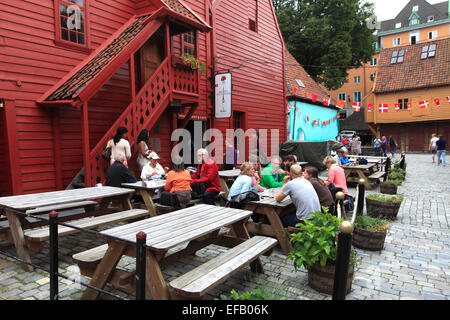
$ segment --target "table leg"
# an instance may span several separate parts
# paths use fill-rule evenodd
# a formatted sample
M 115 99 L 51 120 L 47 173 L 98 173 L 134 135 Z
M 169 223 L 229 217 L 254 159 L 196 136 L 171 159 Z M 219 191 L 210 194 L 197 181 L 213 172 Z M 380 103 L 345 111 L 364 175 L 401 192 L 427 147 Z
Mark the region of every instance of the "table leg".
M 147 250 L 146 261 L 146 267 L 147 271 L 146 280 L 146 287 L 147 295 L 151 296 L 154 300 L 166 300 L 170 299 L 170 295 L 168 287 L 165 281 L 160 268 L 159 262 L 164 255 L 161 256 L 161 259 L 157 259 L 156 255 L 151 250 Z
M 229 191 L 229 190 L 226 179 L 228 179 L 224 177 L 220 177 L 220 181 L 222 189 L 225 193 L 225 197 L 228 197 Z
M 363 170 L 357 170 L 357 173 L 359 177 L 365 181 L 365 186 L 367 189 L 371 189 L 370 183 L 369 183 L 368 179 L 364 173 Z
M 129 210 L 133 209 L 131 202 L 131 198 L 133 197 L 133 193 L 129 194 L 128 194 L 124 196 L 123 195 L 122 206 L 122 210 Z
M 23 231 L 22 226 L 17 215 L 9 211 L 5 210 L 8 219 L 11 232 L 17 253 L 19 258 L 27 262 L 32 263 L 28 252 L 25 248 L 25 240 Z M 33 271 L 34 269 L 32 266 L 24 264 L 23 267 L 26 271 Z
M 95 271 L 89 284 L 100 289 L 104 288 L 107 282 L 113 273 L 117 265 L 126 249 L 127 245 L 125 242 L 111 241 L 109 244 L 107 251 Z M 85 300 L 95 300 L 100 293 L 97 291 L 90 288 L 87 288 L 80 299 Z
M 248 232 L 245 226 L 246 220 L 244 221 L 240 221 L 232 225 L 232 228 L 238 238 L 246 239 L 250 239 L 249 233 Z M 263 266 L 259 258 L 258 258 L 249 264 L 252 272 L 263 273 Z
M 150 217 L 154 217 L 157 216 L 156 209 L 153 202 L 151 192 L 150 194 L 147 190 L 139 189 L 138 190 L 139 193 L 143 199 L 148 211 L 149 211 Z
M 267 217 L 272 228 L 275 233 L 279 243 L 284 253 L 287 254 L 291 251 L 293 250 L 292 244 L 290 243 L 288 234 L 286 230 L 283 226 L 279 216 L 275 209 L 267 207 L 263 208 L 264 213 Z

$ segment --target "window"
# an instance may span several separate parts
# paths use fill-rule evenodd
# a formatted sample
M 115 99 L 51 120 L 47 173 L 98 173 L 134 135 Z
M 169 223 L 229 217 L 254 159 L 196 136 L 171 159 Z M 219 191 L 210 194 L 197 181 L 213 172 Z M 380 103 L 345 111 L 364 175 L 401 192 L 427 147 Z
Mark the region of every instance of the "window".
M 414 31 L 409 33 L 409 43 L 412 44 L 416 44 L 420 42 L 420 32 L 416 31 Z
M 182 46 L 183 50 L 182 54 L 187 54 L 192 56 L 196 56 L 196 31 L 193 31 L 182 34 Z
M 297 79 L 296 80 L 297 84 L 301 87 L 306 88 L 302 81 Z
M 376 73 L 374 73 L 370 75 L 370 80 L 373 82 L 375 79 Z
M 401 50 L 399 51 L 393 51 L 392 53 L 391 60 L 391 64 L 400 63 L 402 63 L 404 60 L 405 50 Z
M 400 105 L 400 109 L 405 109 L 405 110 L 407 109 L 407 105 L 409 101 L 410 100 L 406 98 L 404 99 L 398 99 L 398 104 Z
M 258 28 L 258 1 L 256 0 L 247 0 L 248 2 L 248 7 L 249 25 L 249 29 L 253 31 L 257 32 Z
M 393 41 L 393 45 L 396 46 L 400 45 L 401 43 L 401 39 L 399 36 L 398 38 L 394 38 Z
M 80 47 L 88 47 L 86 14 L 87 8 L 87 0 L 55 0 L 55 8 L 57 20 L 56 21 L 56 42 L 63 44 L 74 45 Z
M 346 110 L 341 110 L 343 111 L 339 111 L 339 119 L 342 120 L 346 119 L 347 118 L 347 114 Z
M 355 76 L 354 78 L 354 82 L 355 84 L 359 84 L 361 81 L 361 77 L 359 76 Z
M 362 100 L 361 95 L 361 91 L 357 91 L 353 93 L 353 102 L 361 102 Z
M 419 19 L 415 19 L 417 18 L 413 19 L 410 21 L 410 25 L 415 25 L 419 24 L 420 20 L 419 22 Z
M 371 66 L 376 66 L 377 64 L 377 58 L 372 58 L 371 62 L 370 63 Z
M 423 47 L 422 48 L 421 59 L 431 58 L 435 56 L 436 46 L 436 44 L 431 44 L 430 46 L 426 45 Z
M 429 40 L 436 39 L 437 37 L 437 30 L 433 31 L 432 31 L 428 33 L 428 38 Z
M 417 5 L 412 7 L 412 12 L 418 12 L 419 8 L 419 6 Z
M 344 92 L 342 92 L 338 94 L 338 100 L 346 101 L 346 93 Z
M 400 21 L 399 23 L 397 23 L 395 24 L 395 28 L 401 28 L 402 24 Z
M 428 16 L 427 21 L 428 22 L 433 22 L 434 20 L 434 16 Z

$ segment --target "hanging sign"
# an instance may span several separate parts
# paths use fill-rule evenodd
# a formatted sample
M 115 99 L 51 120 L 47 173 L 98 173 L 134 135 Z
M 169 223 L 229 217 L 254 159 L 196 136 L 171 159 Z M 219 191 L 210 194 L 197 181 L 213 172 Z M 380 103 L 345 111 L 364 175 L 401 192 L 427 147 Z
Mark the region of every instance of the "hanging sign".
M 230 118 L 232 113 L 231 114 L 232 108 L 232 77 L 231 73 L 226 73 L 222 74 L 217 74 L 215 77 L 215 118 Z

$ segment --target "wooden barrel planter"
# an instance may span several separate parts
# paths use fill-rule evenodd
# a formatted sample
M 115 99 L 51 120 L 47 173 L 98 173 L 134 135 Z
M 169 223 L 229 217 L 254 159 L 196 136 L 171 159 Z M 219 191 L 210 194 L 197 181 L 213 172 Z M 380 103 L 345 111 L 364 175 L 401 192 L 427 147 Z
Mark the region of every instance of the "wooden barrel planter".
M 381 218 L 387 218 L 389 219 L 396 218 L 400 207 L 401 206 L 401 202 L 385 202 L 366 198 L 366 203 L 367 213 L 370 217 Z
M 387 231 L 371 231 L 359 228 L 355 226 L 353 233 L 352 242 L 353 246 L 357 248 L 372 251 L 378 251 L 383 250 Z
M 384 194 L 390 194 L 392 195 L 397 194 L 397 186 L 393 184 L 385 183 L 384 182 L 380 184 L 380 192 Z
M 327 265 L 323 267 L 316 262 L 308 272 L 308 285 L 315 290 L 319 292 L 331 295 L 333 294 L 334 277 L 335 269 L 335 265 Z M 354 274 L 354 266 L 350 264 L 348 274 L 346 294 L 349 294 L 351 290 L 351 287 Z

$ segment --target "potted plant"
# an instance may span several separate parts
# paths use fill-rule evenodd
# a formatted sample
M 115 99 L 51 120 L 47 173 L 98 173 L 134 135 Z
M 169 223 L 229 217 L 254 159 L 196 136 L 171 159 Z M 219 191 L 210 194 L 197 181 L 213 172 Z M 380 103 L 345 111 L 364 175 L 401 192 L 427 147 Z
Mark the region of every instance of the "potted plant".
M 383 219 L 368 217 L 370 216 L 357 216 L 355 220 L 352 241 L 353 246 L 362 249 L 372 251 L 381 251 L 384 247 L 385 239 L 387 232 L 390 228 L 390 224 L 389 221 Z
M 388 174 L 388 179 L 393 180 L 398 180 L 405 181 L 406 171 L 400 168 L 390 168 Z
M 206 68 L 205 64 L 199 60 L 192 56 L 188 54 L 184 54 L 180 56 L 181 61 L 187 66 L 194 70 L 200 70 L 200 71 L 202 75 L 205 74 Z
M 367 214 L 371 217 L 380 217 L 384 218 L 395 219 L 397 215 L 403 199 L 402 195 L 386 195 L 375 193 L 374 194 L 370 194 L 366 196 L 366 202 Z
M 335 265 L 337 253 L 336 239 L 341 220 L 331 214 L 319 212 L 315 212 L 310 220 L 305 220 L 303 224 L 296 224 L 301 231 L 291 235 L 291 241 L 293 244 L 293 249 L 288 255 L 287 260 L 293 260 L 295 269 L 303 267 L 308 270 L 308 285 L 312 288 L 322 293 L 328 294 L 332 294 L 333 290 Z M 350 264 L 348 272 L 347 288 L 346 292 L 350 293 L 354 270 L 354 266 L 356 262 L 356 252 L 352 249 Z
M 398 186 L 402 184 L 402 180 L 396 180 L 390 179 L 386 181 L 381 183 L 380 186 L 380 192 L 384 194 L 390 194 L 392 195 L 397 194 L 397 190 Z

